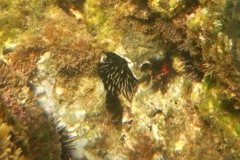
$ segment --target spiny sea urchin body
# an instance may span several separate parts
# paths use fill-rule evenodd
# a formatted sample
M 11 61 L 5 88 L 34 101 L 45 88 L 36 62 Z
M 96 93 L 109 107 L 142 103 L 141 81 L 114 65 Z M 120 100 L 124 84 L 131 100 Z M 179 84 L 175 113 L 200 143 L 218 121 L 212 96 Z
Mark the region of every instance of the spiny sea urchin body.
M 120 94 L 119 93 L 123 94 L 125 98 L 131 101 L 138 87 L 138 81 L 135 77 L 131 71 L 128 66 L 128 62 L 123 58 L 116 54 L 112 52 L 104 52 L 105 56 L 101 61 L 100 61 L 98 70 L 99 72 L 100 77 L 101 77 L 104 84 L 105 89 L 109 92 L 114 94 L 116 93 Z
M 173 62 L 171 57 L 171 53 L 167 53 L 163 58 L 156 56 L 149 58 L 149 62 L 145 63 L 141 66 L 141 71 L 146 72 L 146 71 L 151 73 L 150 74 L 148 77 L 149 78 L 144 78 L 143 81 L 150 79 L 153 81 L 152 89 L 155 91 L 157 91 L 160 89 L 162 93 L 166 93 L 168 86 L 172 79 L 176 74 L 176 72 L 173 67 Z
M 73 158 L 72 153 L 73 150 L 75 150 L 74 144 L 73 146 L 71 143 L 76 140 L 77 137 L 75 136 L 70 135 L 69 131 L 67 130 L 67 126 L 60 124 L 60 121 L 58 120 L 53 119 L 53 125 L 57 130 L 59 138 L 59 142 L 61 143 L 61 148 L 62 150 L 61 155 L 61 159 L 64 160 L 69 160 Z

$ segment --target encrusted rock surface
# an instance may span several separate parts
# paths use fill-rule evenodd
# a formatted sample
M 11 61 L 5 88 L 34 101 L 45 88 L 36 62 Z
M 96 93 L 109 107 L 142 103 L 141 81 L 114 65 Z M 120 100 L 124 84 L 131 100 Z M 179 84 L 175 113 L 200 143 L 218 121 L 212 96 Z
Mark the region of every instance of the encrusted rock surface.
M 137 160 L 206 159 L 221 159 L 234 160 L 240 158 L 240 33 L 239 29 L 240 15 L 240 0 L 234 0 L 211 1 L 199 0 L 190 1 L 186 0 L 126 0 L 122 1 L 110 0 L 45 0 L 41 1 L 15 0 L 10 1 L 2 0 L 0 4 L 0 87 L 1 105 L 6 111 L 0 113 L 0 134 L 6 137 L 16 137 L 11 141 L 0 140 L 4 147 L 11 147 L 11 153 L 0 153 L 0 158 L 12 155 L 27 159 L 61 159 L 62 153 L 59 131 L 53 123 L 53 117 L 59 118 L 67 127 L 70 133 L 79 137 L 72 143 L 75 148 L 67 159 Z M 105 91 L 101 78 L 98 73 L 98 64 L 101 60 L 102 51 L 110 51 L 118 54 L 127 60 L 129 67 L 138 80 L 138 89 L 134 96 L 132 101 L 128 101 L 124 95 L 110 95 Z M 12 127 L 14 131 L 9 135 Z

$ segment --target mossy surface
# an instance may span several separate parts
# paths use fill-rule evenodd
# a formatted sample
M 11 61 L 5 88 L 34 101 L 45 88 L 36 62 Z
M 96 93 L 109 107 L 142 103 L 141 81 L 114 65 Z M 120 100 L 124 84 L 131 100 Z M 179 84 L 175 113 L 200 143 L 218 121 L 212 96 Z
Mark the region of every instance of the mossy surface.
M 153 159 L 239 159 L 240 155 L 239 145 L 240 127 L 239 115 L 240 103 L 240 71 L 239 10 L 240 0 L 226 0 L 216 1 L 196 0 L 192 1 L 184 0 L 124 0 L 120 1 L 112 0 L 55 0 L 32 1 L 24 0 L 14 0 L 10 1 L 2 0 L 0 4 L 0 47 L 1 51 L 0 72 L 0 93 L 8 114 L 12 118 L 8 122 L 0 119 L 0 131 L 5 137 L 9 137 L 9 130 L 15 128 L 17 147 L 11 141 L 6 145 L 27 158 L 36 159 L 41 155 L 43 159 L 60 159 L 62 151 L 56 127 L 52 123 L 51 115 L 59 117 L 78 138 L 74 144 L 76 149 L 72 155 L 72 159 L 117 159 L 121 160 L 130 159 Z M 115 52 L 127 60 L 129 67 L 139 81 L 139 87 L 131 103 L 121 94 L 114 98 L 107 95 L 97 71 L 99 61 L 103 60 L 102 51 L 108 51 Z M 146 72 L 141 71 L 143 65 L 147 66 Z M 0 111 L 0 118 L 5 116 Z

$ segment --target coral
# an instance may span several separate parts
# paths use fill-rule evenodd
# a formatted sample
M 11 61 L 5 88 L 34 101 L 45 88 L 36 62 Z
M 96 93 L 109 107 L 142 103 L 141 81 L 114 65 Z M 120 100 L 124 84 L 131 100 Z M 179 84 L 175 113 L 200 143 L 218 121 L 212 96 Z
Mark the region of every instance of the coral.
M 3 56 L 7 63 L 15 69 L 22 78 L 25 78 L 26 81 L 31 81 L 29 78 L 34 74 L 36 70 L 36 66 L 38 61 L 43 54 L 47 52 L 51 52 L 51 57 L 55 60 L 57 65 L 59 65 L 59 71 L 68 74 L 72 74 L 72 72 L 81 73 L 88 68 L 89 72 L 93 72 L 96 70 L 97 58 L 95 52 L 98 50 L 97 47 L 92 46 L 93 38 L 87 31 L 86 26 L 83 22 L 76 22 L 76 19 L 73 17 L 68 18 L 67 14 L 58 8 L 50 7 L 46 9 L 45 13 L 48 17 L 38 23 L 39 30 L 31 34 L 24 32 L 20 35 L 23 35 L 13 41 L 15 43 L 6 44 L 4 45 L 5 49 Z M 14 45 L 14 48 L 10 47 Z M 23 66 L 29 66 L 25 68 Z
M 9 68 L 6 63 L 1 60 L 0 63 L 0 68 L 2 75 L 1 73 L 0 81 L 1 83 L 0 84 L 1 88 L 5 88 L 5 87 L 7 88 L 9 86 L 14 86 L 15 82 L 16 83 L 20 85 L 24 85 L 24 81 L 23 81 L 19 78 L 15 78 L 15 75 L 12 69 Z
M 8 147 L 11 149 L 10 153 L 2 156 L 11 157 L 10 154 L 15 154 L 16 157 L 22 155 L 28 159 L 39 158 L 40 155 L 42 159 L 50 158 L 57 159 L 68 159 L 72 156 L 72 150 L 74 150 L 74 147 L 70 145 L 72 141 L 76 138 L 71 136 L 67 131 L 66 127 L 61 126 L 55 123 L 48 123 L 51 122 L 51 118 L 47 118 L 46 120 L 40 119 L 41 123 L 34 122 L 34 124 L 29 124 L 33 122 L 30 122 L 27 124 L 29 128 L 22 126 L 21 122 L 17 122 L 14 120 L 7 120 L 12 126 L 9 132 L 9 137 L 4 140 L 10 141 L 11 139 L 11 144 L 7 143 Z M 0 130 L 6 130 L 5 123 L 3 123 Z M 26 119 L 27 118 L 32 118 L 27 115 Z M 56 135 L 55 131 L 56 130 L 58 135 Z M 53 141 L 51 144 L 52 139 L 57 141 Z M 43 149 L 42 144 L 45 144 Z M 9 114 L 8 117 L 12 117 Z M 54 153 L 57 155 L 52 155 Z M 38 131 L 41 130 L 41 133 Z M 59 153 L 59 149 L 61 150 Z M 5 145 L 2 146 L 5 147 Z
M 142 1 L 136 0 L 133 0 L 129 1 L 127 8 L 128 6 L 128 12 L 129 16 L 133 17 L 140 20 L 148 20 L 152 15 L 151 10 L 147 7 L 148 5 L 146 0 Z
M 95 65 L 96 65 L 95 59 L 93 54 L 89 53 L 88 54 L 88 49 L 84 49 L 84 48 L 80 50 L 76 49 L 74 50 L 64 49 L 59 49 L 53 53 L 53 58 L 56 62 L 56 64 L 59 68 L 59 74 L 61 75 L 65 75 L 72 76 L 80 74 L 86 74 L 88 71 L 89 73 L 93 72 L 96 67 Z M 84 42 L 80 45 L 85 45 L 83 44 L 87 42 L 82 41 Z M 90 45 L 85 44 L 87 45 L 90 49 Z M 91 65 L 89 65 L 89 62 L 91 62 Z
M 93 0 L 89 0 L 85 2 L 83 15 L 85 20 L 86 25 L 88 29 L 97 41 L 97 44 L 101 44 L 101 45 L 97 47 L 103 46 L 102 50 L 115 50 L 120 42 L 122 37 L 122 30 L 117 28 L 119 28 L 118 25 L 114 25 L 115 23 L 115 15 L 117 15 L 123 11 L 125 10 L 125 3 L 124 3 L 114 0 L 106 1 L 108 0 L 96 0 L 98 1 Z
M 130 58 L 138 57 L 137 62 L 141 63 L 149 57 L 149 55 L 153 55 L 160 54 L 164 49 L 164 52 L 178 50 L 187 48 L 186 35 L 186 26 L 185 21 L 186 17 L 180 14 L 180 15 L 176 17 L 172 20 L 166 21 L 157 16 L 154 16 L 148 20 L 140 20 L 130 16 L 121 15 L 117 20 L 117 25 L 120 25 L 125 32 L 122 38 L 122 44 L 124 48 L 128 54 Z
M 142 135 L 139 139 L 137 143 L 133 146 L 134 148 L 134 150 L 129 150 L 128 157 L 128 158 L 132 160 L 137 159 L 141 160 L 146 159 L 151 159 L 153 156 L 154 150 L 154 146 L 153 148 L 154 144 L 152 143 L 154 143 L 149 137 Z
M 134 54 L 142 55 L 155 49 L 153 55 L 158 54 L 159 50 L 164 48 L 164 51 L 169 51 L 186 49 L 188 48 L 187 35 L 187 28 L 186 24 L 187 14 L 192 13 L 199 3 L 186 3 L 185 7 L 184 12 L 182 10 L 174 16 L 168 19 L 162 17 L 156 13 L 151 13 L 148 18 L 140 18 L 132 16 L 131 8 L 141 8 L 140 6 L 147 8 L 148 5 L 144 5 L 143 3 L 148 3 L 145 1 L 135 1 L 130 3 L 128 7 L 130 8 L 128 13 L 121 14 L 115 17 L 116 22 L 115 26 L 117 27 L 119 26 L 123 29 L 124 33 L 122 43 L 126 51 L 131 55 L 134 53 L 129 49 L 136 46 L 135 53 Z M 185 3 L 184 1 L 176 1 L 176 3 Z M 136 43 L 134 37 L 139 37 Z M 145 12 L 141 10 L 135 9 L 139 12 Z M 134 11 L 132 15 L 137 15 Z M 160 5 L 161 7 L 161 1 L 158 1 Z M 162 3 L 171 3 L 165 1 Z M 136 47 L 138 43 L 140 47 Z M 147 46 L 145 45 L 150 44 Z M 151 1 L 148 2 L 151 3 Z
M 15 73 L 13 69 L 4 62 L 2 61 L 0 61 L 0 68 L 2 75 L 1 73 L 0 79 L 0 83 L 1 89 L 0 87 L 0 92 L 4 98 L 3 101 L 9 105 L 12 106 L 12 104 L 20 104 L 24 103 L 27 105 L 33 105 L 34 97 L 30 92 L 30 88 L 26 82 Z M 22 106 L 18 109 L 22 110 Z M 18 99 L 14 98 L 17 97 L 18 97 Z M 17 116 L 17 114 L 14 115 Z

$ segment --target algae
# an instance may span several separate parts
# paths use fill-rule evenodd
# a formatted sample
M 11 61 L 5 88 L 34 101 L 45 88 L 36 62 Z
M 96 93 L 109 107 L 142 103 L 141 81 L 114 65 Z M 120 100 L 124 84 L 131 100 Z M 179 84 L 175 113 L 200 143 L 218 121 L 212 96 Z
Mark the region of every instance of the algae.
M 0 138 L 0 142 L 11 149 L 14 156 L 32 159 L 42 157 L 42 159 L 59 159 L 64 156 L 61 146 L 59 131 L 51 117 L 60 118 L 62 122 L 68 126 L 66 130 L 79 137 L 73 144 L 75 149 L 66 155 L 66 159 L 154 159 L 239 159 L 240 155 L 239 145 L 240 123 L 239 119 L 240 99 L 240 76 L 239 14 L 239 0 L 228 0 L 214 1 L 196 0 L 192 1 L 184 0 L 127 0 L 118 1 L 114 0 L 66 0 L 62 1 L 48 0 L 41 1 L 15 0 L 10 1 L 2 0 L 0 4 L 0 59 L 0 88 L 1 102 L 7 112 L 0 112 L 0 133 L 5 135 L 7 142 Z M 127 101 L 121 93 L 117 99 L 109 99 L 97 70 L 102 57 L 102 51 L 110 51 L 120 55 L 128 62 L 129 67 L 139 81 L 139 87 L 133 98 L 132 102 Z M 144 64 L 149 67 L 148 72 L 142 72 L 141 68 Z M 13 128 L 15 133 L 9 136 L 8 131 Z M 10 136 L 15 136 L 15 141 L 8 140 Z M 10 119 L 2 118 L 7 114 Z M 199 77 L 195 72 L 202 73 Z

